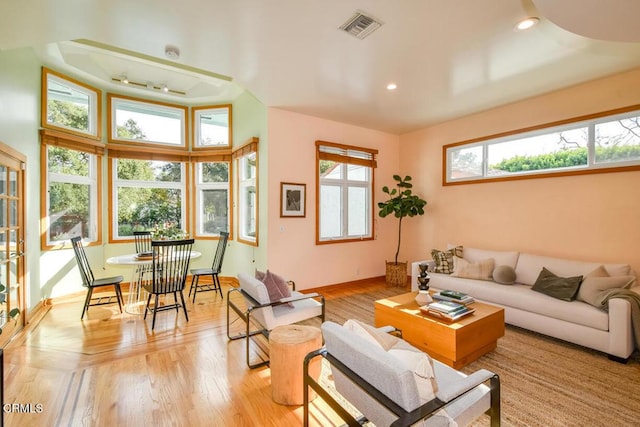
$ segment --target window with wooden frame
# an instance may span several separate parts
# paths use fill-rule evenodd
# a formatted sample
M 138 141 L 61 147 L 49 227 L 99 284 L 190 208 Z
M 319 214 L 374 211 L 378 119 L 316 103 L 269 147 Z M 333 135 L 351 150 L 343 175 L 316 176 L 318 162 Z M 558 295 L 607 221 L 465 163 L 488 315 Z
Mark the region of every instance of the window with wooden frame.
M 176 227 L 188 233 L 190 232 L 187 213 L 187 203 L 189 199 L 188 177 L 189 171 L 189 154 L 174 154 L 167 152 L 150 153 L 121 148 L 115 149 L 109 148 L 109 236 L 110 242 L 131 241 L 134 231 L 151 231 L 158 227 Z
M 107 94 L 108 114 L 109 142 L 117 142 L 125 144 L 131 144 L 148 146 L 153 145 L 186 150 L 187 120 L 188 107 L 119 95 Z
M 232 146 L 232 105 L 228 105 L 208 106 L 192 107 L 191 111 L 192 117 L 192 133 L 193 137 L 192 146 L 194 150 L 203 150 L 221 148 L 228 148 Z
M 231 155 L 218 155 L 192 158 L 194 169 L 193 179 L 194 199 L 193 203 L 194 209 L 195 236 L 201 238 L 217 238 L 222 230 L 231 233 L 232 228 L 231 219 L 232 194 L 231 183 Z
M 102 92 L 98 89 L 47 68 L 43 66 L 42 71 L 41 96 L 41 124 L 43 128 L 57 130 L 96 140 L 102 139 Z
M 374 209 L 372 191 L 374 183 L 374 171 L 376 167 L 376 160 L 377 150 L 322 141 L 316 141 L 317 194 L 316 213 L 316 243 L 320 244 L 369 240 L 373 239 L 373 215 Z
M 548 124 L 526 129 L 443 146 L 443 185 L 450 185 L 509 180 L 635 170 L 640 170 L 640 106 L 625 108 Z
M 41 131 L 41 188 L 45 191 L 41 191 L 41 246 L 43 250 L 69 246 L 71 237 L 80 236 L 90 244 L 102 244 L 102 216 L 101 189 L 103 144 L 99 142 L 45 129 Z
M 259 227 L 258 218 L 258 138 L 253 138 L 250 142 L 237 149 L 233 153 L 233 158 L 236 163 L 238 186 L 238 241 L 244 243 L 254 246 L 258 246 Z

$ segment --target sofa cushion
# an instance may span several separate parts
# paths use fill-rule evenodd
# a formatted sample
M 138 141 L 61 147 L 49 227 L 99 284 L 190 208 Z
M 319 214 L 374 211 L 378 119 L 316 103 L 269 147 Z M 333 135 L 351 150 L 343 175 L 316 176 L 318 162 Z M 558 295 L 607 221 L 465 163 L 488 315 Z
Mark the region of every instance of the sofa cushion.
M 532 290 L 566 301 L 573 301 L 576 297 L 580 285 L 583 279 L 583 275 L 571 277 L 560 277 L 543 267 L 543 268 L 532 288 Z
M 450 274 L 454 272 L 453 257 L 456 256 L 462 258 L 463 256 L 463 250 L 462 246 L 458 246 L 444 251 L 434 249 L 431 251 L 431 255 L 436 264 L 434 271 L 438 273 Z
M 493 258 L 495 261 L 495 265 L 507 265 L 515 269 L 519 256 L 519 252 L 515 251 L 499 251 L 480 249 L 468 247 L 464 247 L 463 256 L 464 259 L 470 262 L 477 262 L 484 259 Z
M 508 265 L 500 265 L 495 267 L 492 273 L 492 277 L 494 281 L 501 284 L 510 285 L 515 283 L 516 277 L 515 269 Z
M 454 256 L 454 270 L 451 275 L 454 277 L 459 277 L 484 280 L 491 280 L 495 262 L 493 258 L 484 259 L 477 262 L 470 262 L 461 257 Z
M 600 263 L 586 262 L 534 255 L 525 253 L 520 253 L 517 264 L 515 269 L 516 273 L 516 282 L 532 286 L 538 277 L 542 268 L 546 268 L 555 274 L 562 277 L 585 276 L 601 265 Z
M 531 286 L 516 284 L 507 287 L 494 282 L 454 277 L 443 274 L 431 273 L 430 285 L 433 290 L 449 289 L 467 293 L 477 300 L 500 306 L 513 308 L 593 328 L 607 332 L 609 328 L 609 317 L 607 313 L 581 301 L 566 302 L 531 290 Z M 507 318 L 509 313 L 505 313 Z

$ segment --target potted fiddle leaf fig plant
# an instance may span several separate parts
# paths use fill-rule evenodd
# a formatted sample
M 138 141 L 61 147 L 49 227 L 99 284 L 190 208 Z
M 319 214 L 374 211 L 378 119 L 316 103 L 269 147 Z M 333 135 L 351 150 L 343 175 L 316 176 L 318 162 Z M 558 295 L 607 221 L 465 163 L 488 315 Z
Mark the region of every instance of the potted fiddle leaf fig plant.
M 405 176 L 404 179 L 398 175 L 394 175 L 393 178 L 396 182 L 396 188 L 389 189 L 386 185 L 381 190 L 390 197 L 386 201 L 378 203 L 379 211 L 379 216 L 383 218 L 392 214 L 398 219 L 398 239 L 394 262 L 386 261 L 386 281 L 388 285 L 399 286 L 405 287 L 407 279 L 407 262 L 398 262 L 398 256 L 400 251 L 402 223 L 403 218 L 408 217 L 420 216 L 424 214 L 424 208 L 427 202 L 418 196 L 412 193 L 412 189 L 411 176 Z

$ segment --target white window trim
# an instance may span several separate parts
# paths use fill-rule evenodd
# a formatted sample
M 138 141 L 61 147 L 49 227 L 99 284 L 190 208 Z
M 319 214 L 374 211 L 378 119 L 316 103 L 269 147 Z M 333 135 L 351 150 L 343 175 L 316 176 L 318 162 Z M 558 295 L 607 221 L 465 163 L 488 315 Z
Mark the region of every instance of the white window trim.
M 139 99 L 134 99 L 109 95 L 110 103 L 110 128 L 109 133 L 110 141 L 118 142 L 121 141 L 145 145 L 158 145 L 175 148 L 186 148 L 186 132 L 187 108 L 179 105 L 167 105 Z M 117 136 L 117 107 L 122 104 L 136 104 L 151 110 L 155 110 L 159 112 L 165 111 L 173 114 L 177 112 L 180 119 L 180 141 L 178 144 L 174 143 L 150 140 L 146 140 L 125 138 L 121 138 Z
M 52 183 L 75 184 L 89 185 L 89 196 L 90 202 L 89 213 L 90 223 L 89 228 L 90 232 L 90 236 L 84 236 L 87 242 L 96 242 L 98 239 L 98 185 L 97 162 L 98 156 L 94 154 L 79 150 L 74 150 L 76 151 L 87 153 L 90 159 L 89 172 L 89 176 L 83 176 L 49 172 L 47 166 L 46 183 L 47 187 L 46 208 L 46 220 L 45 229 L 50 231 L 51 225 L 51 217 L 49 192 Z M 50 234 L 47 230 L 46 235 L 46 246 L 54 246 L 69 242 L 55 241 L 50 240 Z M 45 161 L 48 166 L 49 162 L 49 153 L 48 146 L 46 151 L 47 155 Z M 73 150 L 69 148 L 64 149 Z
M 323 186 L 330 186 L 341 187 L 342 191 L 342 207 L 343 211 L 341 221 L 342 236 L 333 237 L 321 237 L 321 229 L 319 232 L 319 241 L 324 242 L 359 239 L 368 239 L 372 237 L 373 222 L 371 208 L 373 168 L 364 166 L 367 171 L 367 181 L 353 180 L 348 179 L 348 163 L 340 163 L 340 167 L 343 169 L 342 174 L 343 178 L 324 178 L 320 177 L 320 189 Z M 348 189 L 355 187 L 367 189 L 365 207 L 366 205 L 366 226 L 368 233 L 360 235 L 349 235 L 348 225 L 349 217 L 349 203 Z
M 239 173 L 239 235 L 240 239 L 253 243 L 257 242 L 258 225 L 257 224 L 258 217 L 257 206 L 257 200 L 253 208 L 256 223 L 255 227 L 256 235 L 252 236 L 248 235 L 246 227 L 246 221 L 249 210 L 246 205 L 245 200 L 245 194 L 251 187 L 255 188 L 256 198 L 257 199 L 257 177 L 258 170 L 256 165 L 256 176 L 249 178 L 246 177 L 246 170 L 243 163 L 247 161 L 248 157 L 254 155 L 257 157 L 257 153 L 252 152 L 238 158 L 239 165 L 238 169 Z
M 98 91 L 77 84 L 72 81 L 60 76 L 54 74 L 50 71 L 46 71 L 46 91 L 44 91 L 46 98 L 44 103 L 46 126 L 63 130 L 68 130 L 72 132 L 87 135 L 97 139 L 99 130 L 99 121 L 103 119 L 99 115 L 98 101 L 99 95 Z M 49 81 L 54 81 L 62 85 L 68 86 L 77 91 L 88 96 L 89 100 L 88 123 L 88 130 L 77 129 L 72 127 L 50 122 L 46 118 L 48 115 L 48 95 Z
M 640 110 L 635 109 L 621 113 L 609 114 L 605 113 L 601 116 L 584 120 L 579 119 L 558 125 L 554 123 L 535 130 L 521 132 L 499 137 L 489 137 L 480 141 L 468 143 L 458 143 L 444 146 L 444 160 L 446 173 L 444 177 L 443 185 L 471 183 L 475 182 L 509 180 L 513 179 L 534 178 L 541 176 L 561 176 L 568 173 L 590 173 L 606 171 L 624 170 L 623 168 L 640 167 L 640 160 L 622 161 L 596 163 L 595 154 L 596 150 L 595 127 L 600 124 L 640 116 Z M 570 167 L 544 169 L 529 171 L 514 172 L 504 176 L 488 176 L 488 148 L 494 144 L 517 140 L 526 138 L 572 130 L 578 128 L 587 128 L 587 164 Z M 452 153 L 461 149 L 471 148 L 482 146 L 482 176 L 470 177 L 452 178 Z
M 118 188 L 150 188 L 177 189 L 181 191 L 181 222 L 183 229 L 186 228 L 187 217 L 186 176 L 186 168 L 185 162 L 179 162 L 181 166 L 181 182 L 151 181 L 117 179 L 117 162 L 120 158 L 113 158 L 113 175 L 112 177 L 113 189 L 112 193 L 113 217 L 112 227 L 113 233 L 112 239 L 116 241 L 121 240 L 131 240 L 134 236 L 120 236 L 118 233 Z
M 207 190 L 227 190 L 227 214 L 228 232 L 231 225 L 230 221 L 231 215 L 230 192 L 231 166 L 229 162 L 223 161 L 212 161 L 210 162 L 197 162 L 195 170 L 196 176 L 196 183 L 195 187 L 196 195 L 195 211 L 196 231 L 196 236 L 213 237 L 219 236 L 219 234 L 205 233 L 203 229 L 204 223 L 201 208 L 203 204 L 203 192 Z M 229 180 L 226 182 L 202 182 L 202 167 L 204 163 L 227 163 L 229 170 Z

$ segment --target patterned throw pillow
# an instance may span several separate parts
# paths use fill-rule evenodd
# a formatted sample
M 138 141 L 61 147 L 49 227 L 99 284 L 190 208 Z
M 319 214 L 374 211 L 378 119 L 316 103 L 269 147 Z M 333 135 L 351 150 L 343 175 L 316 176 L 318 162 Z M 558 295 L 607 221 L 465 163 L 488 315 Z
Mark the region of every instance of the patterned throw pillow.
M 450 249 L 446 251 L 441 251 L 434 249 L 431 251 L 431 255 L 436 264 L 434 272 L 439 273 L 449 274 L 453 273 L 454 269 L 453 258 L 454 256 L 462 258 L 463 254 L 463 246 L 457 246 L 457 247 Z

